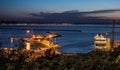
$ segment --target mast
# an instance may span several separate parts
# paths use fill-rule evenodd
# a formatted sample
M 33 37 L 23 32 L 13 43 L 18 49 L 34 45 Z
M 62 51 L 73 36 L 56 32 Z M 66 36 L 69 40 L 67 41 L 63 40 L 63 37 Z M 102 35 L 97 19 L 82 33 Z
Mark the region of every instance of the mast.
M 112 35 L 111 44 L 111 48 L 115 47 L 114 46 L 114 34 L 115 24 L 115 20 L 113 20 L 112 29 Z
M 106 41 L 108 37 L 108 24 L 106 24 Z

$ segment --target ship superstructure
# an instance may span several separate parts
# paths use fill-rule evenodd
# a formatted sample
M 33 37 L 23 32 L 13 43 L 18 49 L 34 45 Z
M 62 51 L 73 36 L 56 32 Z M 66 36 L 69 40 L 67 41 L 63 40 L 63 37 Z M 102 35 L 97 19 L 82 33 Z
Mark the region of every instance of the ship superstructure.
M 105 37 L 101 34 L 97 34 L 94 38 L 94 46 L 95 50 L 108 51 L 109 51 L 111 47 L 111 43 L 110 38 L 107 38 Z

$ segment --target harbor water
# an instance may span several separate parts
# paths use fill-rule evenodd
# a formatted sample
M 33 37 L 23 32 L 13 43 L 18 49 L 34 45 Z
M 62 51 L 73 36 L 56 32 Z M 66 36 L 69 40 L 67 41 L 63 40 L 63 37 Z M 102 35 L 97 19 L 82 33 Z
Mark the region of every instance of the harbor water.
M 37 34 L 41 34 L 45 35 L 47 31 L 48 32 L 57 33 L 61 35 L 61 37 L 56 38 L 56 43 L 60 44 L 62 46 L 59 50 L 63 52 L 76 53 L 86 53 L 91 51 L 94 50 L 94 37 L 95 35 L 100 33 L 104 35 L 105 37 L 105 32 L 108 31 L 109 35 L 108 37 L 111 37 L 111 34 L 112 26 L 110 25 L 106 27 L 106 25 L 0 25 L 0 46 L 3 47 L 10 47 L 14 48 L 16 44 L 17 43 L 11 43 L 9 38 L 13 37 L 16 38 L 25 38 L 30 37 L 31 34 Z M 115 41 L 120 41 L 120 26 L 118 25 L 116 25 L 115 28 Z M 30 30 L 31 32 L 32 33 L 30 34 L 26 33 L 26 30 Z

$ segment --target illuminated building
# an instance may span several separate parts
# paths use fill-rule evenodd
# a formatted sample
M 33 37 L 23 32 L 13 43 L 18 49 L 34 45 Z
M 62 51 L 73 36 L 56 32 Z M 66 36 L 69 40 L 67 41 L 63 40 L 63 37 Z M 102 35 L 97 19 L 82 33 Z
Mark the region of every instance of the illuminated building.
M 51 33 L 47 33 L 47 35 L 46 36 L 42 35 L 37 35 L 33 34 L 32 37 L 28 38 L 11 38 L 12 43 L 14 39 L 15 40 L 21 40 L 25 43 L 22 43 L 26 45 L 24 45 L 24 49 L 29 50 L 40 50 L 45 51 L 49 49 L 51 49 L 56 53 L 58 53 L 57 49 L 61 47 L 60 45 L 55 43 L 56 42 L 51 41 L 51 39 L 59 36 L 58 34 Z

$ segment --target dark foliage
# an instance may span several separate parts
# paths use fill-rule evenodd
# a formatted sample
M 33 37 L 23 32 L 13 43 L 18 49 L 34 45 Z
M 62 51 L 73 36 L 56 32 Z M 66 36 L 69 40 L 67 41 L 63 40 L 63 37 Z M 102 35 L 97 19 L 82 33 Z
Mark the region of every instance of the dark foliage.
M 3 50 L 0 50 L 0 70 L 120 70 L 120 48 L 117 49 L 116 48 L 114 52 L 101 52 L 95 51 L 85 54 L 79 54 L 71 56 L 59 55 L 55 55 L 50 53 L 52 52 L 50 50 L 45 53 L 46 55 L 47 56 L 37 58 L 36 60 L 30 62 L 26 62 L 25 59 L 30 56 L 30 52 L 25 53 L 17 55 L 11 52 L 8 56 L 5 56 L 5 52 L 4 54 Z M 15 60 L 13 59 L 14 60 L 10 59 L 13 57 L 17 58 Z

